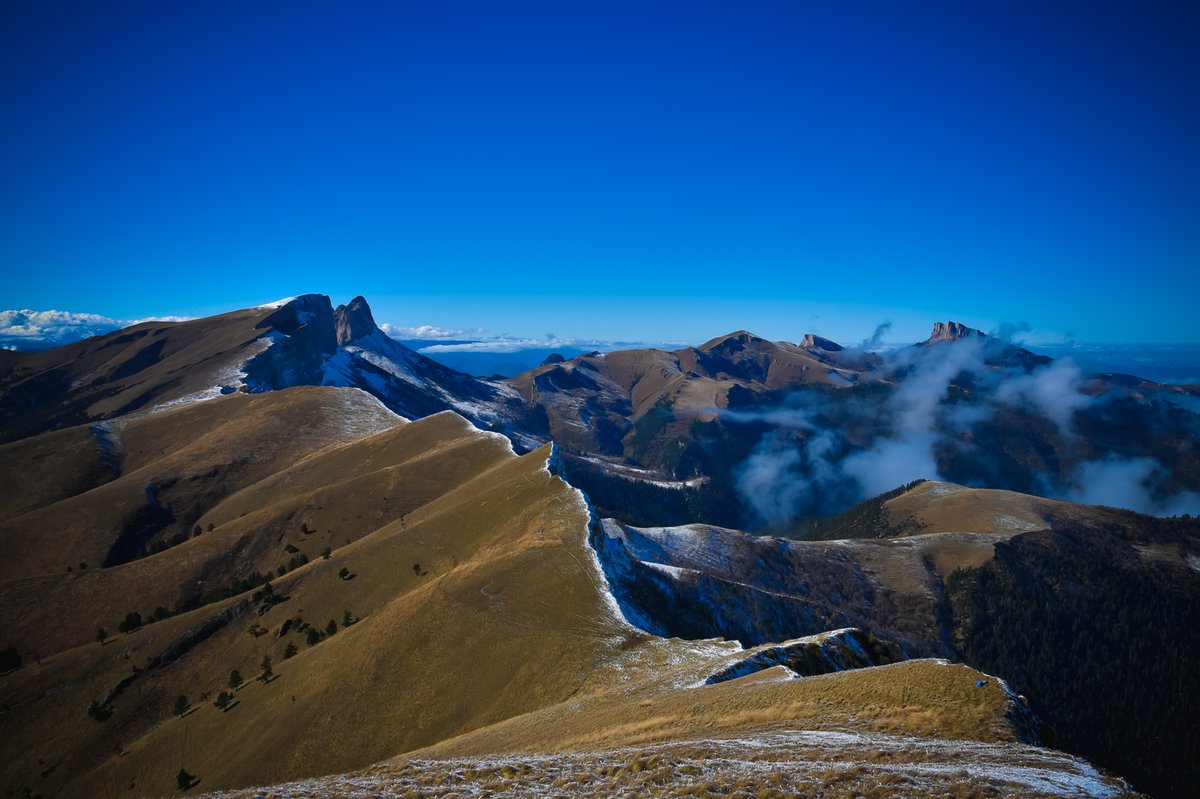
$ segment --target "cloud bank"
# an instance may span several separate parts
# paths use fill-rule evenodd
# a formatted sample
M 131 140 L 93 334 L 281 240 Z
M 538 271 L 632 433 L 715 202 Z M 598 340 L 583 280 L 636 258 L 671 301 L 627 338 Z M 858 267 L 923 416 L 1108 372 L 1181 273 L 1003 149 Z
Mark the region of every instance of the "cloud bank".
M 126 327 L 148 321 L 187 321 L 190 317 L 169 316 L 151 317 L 134 320 L 118 320 L 96 314 L 49 310 L 40 311 L 27 309 L 15 310 L 0 310 L 0 346 L 10 349 L 39 349 L 62 345 L 88 337 L 105 334 Z
M 430 325 L 422 325 L 414 327 L 400 326 L 382 322 L 379 326 L 384 333 L 393 338 L 406 340 L 411 339 L 438 341 L 436 340 L 457 339 L 478 335 L 481 331 L 469 331 L 458 329 L 448 329 Z
M 976 443 L 981 426 L 1028 425 L 1055 439 L 1069 466 L 1059 473 L 1047 465 L 1033 469 L 1032 479 L 1044 495 L 1089 504 L 1101 504 L 1161 515 L 1200 512 L 1200 494 L 1171 492 L 1171 472 L 1153 458 L 1078 457 L 1090 449 L 1077 431 L 1078 414 L 1108 400 L 1087 391 L 1087 378 L 1069 357 L 1029 369 L 1004 358 L 1004 342 L 994 338 L 972 337 L 930 346 L 917 346 L 884 354 L 884 369 L 895 388 L 882 397 L 811 391 L 796 392 L 780 407 L 758 410 L 716 410 L 728 422 L 766 424 L 770 427 L 748 459 L 735 470 L 735 485 L 747 509 L 765 526 L 783 525 L 800 516 L 827 515 L 917 479 L 946 480 L 941 469 L 948 463 L 984 476 L 998 467 L 993 444 Z

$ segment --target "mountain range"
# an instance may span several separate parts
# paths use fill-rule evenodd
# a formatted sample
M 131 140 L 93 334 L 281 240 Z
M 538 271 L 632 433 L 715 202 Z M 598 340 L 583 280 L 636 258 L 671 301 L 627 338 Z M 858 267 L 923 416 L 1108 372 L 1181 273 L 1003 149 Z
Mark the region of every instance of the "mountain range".
M 449 368 L 384 335 L 362 296 L 336 308 L 325 295 L 308 295 L 204 319 L 148 323 L 36 353 L 0 352 L 1 599 L 9 614 L 1 642 L 2 785 L 13 795 L 134 796 L 236 789 L 300 779 L 317 795 L 386 790 L 604 793 L 770 790 L 747 744 L 816 795 L 850 795 L 881 783 L 917 795 L 1115 795 L 1129 787 L 1081 758 L 1094 760 L 1158 796 L 1183 796 L 1198 777 L 1188 678 L 1200 648 L 1200 523 L 1188 516 L 1156 517 L 1096 504 L 1178 514 L 1200 497 L 1200 388 L 1083 371 L 955 323 L 938 323 L 926 343 L 878 354 L 807 334 L 798 344 L 768 341 L 743 330 L 675 351 L 640 349 L 558 358 L 511 378 L 481 379 Z M 732 764 L 720 775 L 703 765 L 714 756 Z

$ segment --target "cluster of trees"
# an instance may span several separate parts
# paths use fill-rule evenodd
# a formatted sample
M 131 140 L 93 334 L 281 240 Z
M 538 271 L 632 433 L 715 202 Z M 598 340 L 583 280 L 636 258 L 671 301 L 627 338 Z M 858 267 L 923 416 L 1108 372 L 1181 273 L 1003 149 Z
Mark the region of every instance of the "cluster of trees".
M 882 538 L 919 532 L 916 521 L 908 520 L 902 525 L 894 525 L 884 504 L 927 481 L 923 479 L 918 479 L 877 496 L 868 499 L 833 516 L 804 518 L 797 521 L 788 536 L 800 540 L 832 540 Z
M 312 625 L 300 617 L 285 620 L 283 630 L 304 634 L 307 646 L 314 646 L 327 638 L 332 636 L 338 632 L 339 625 L 336 619 L 330 618 L 323 627 Z M 347 608 L 343 614 L 341 628 L 349 627 L 358 621 Z M 284 660 L 293 657 L 298 651 L 294 644 L 289 642 L 284 651 Z
M 1156 795 L 1183 795 L 1200 782 L 1200 727 L 1194 722 L 1200 705 L 1191 684 L 1200 652 L 1200 583 L 1186 566 L 1144 560 L 1119 530 L 1061 530 L 1057 533 L 1021 536 L 996 546 L 996 557 L 982 567 L 957 571 L 945 583 L 967 663 L 1006 678 L 1017 691 L 1030 697 L 1036 712 L 1051 725 L 1056 745 L 1092 758 L 1132 780 L 1136 787 Z

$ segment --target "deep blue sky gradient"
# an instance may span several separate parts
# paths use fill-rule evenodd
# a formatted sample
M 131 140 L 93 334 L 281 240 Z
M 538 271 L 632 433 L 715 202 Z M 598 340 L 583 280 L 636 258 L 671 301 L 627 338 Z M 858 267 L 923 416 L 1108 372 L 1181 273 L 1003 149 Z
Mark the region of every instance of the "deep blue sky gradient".
M 545 2 L 239 3 L 6 1 L 0 10 L 0 307 L 90 311 L 118 318 L 216 312 L 313 290 L 342 301 L 365 293 L 381 321 L 526 334 L 695 342 L 738 327 L 793 341 L 809 329 L 851 341 L 890 317 L 895 340 L 920 338 L 934 319 L 956 318 L 986 329 L 1006 320 L 1089 341 L 1200 341 L 1200 3 Z

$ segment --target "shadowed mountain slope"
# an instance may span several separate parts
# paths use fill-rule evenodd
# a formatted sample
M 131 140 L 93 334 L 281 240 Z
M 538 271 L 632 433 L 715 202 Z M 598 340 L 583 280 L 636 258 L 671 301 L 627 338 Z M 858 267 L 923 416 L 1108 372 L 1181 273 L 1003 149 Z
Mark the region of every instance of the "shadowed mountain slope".
M 756 644 L 852 625 L 899 644 L 912 656 L 941 655 L 1007 678 L 1053 726 L 1060 744 L 1108 765 L 1158 795 L 1181 795 L 1198 776 L 1191 753 L 1199 744 L 1192 719 L 1200 708 L 1190 689 L 1192 664 L 1200 657 L 1200 639 L 1191 620 L 1200 614 L 1200 519 L 1158 519 L 1115 509 L 1075 505 L 1008 492 L 926 482 L 822 523 L 820 541 L 798 541 L 763 537 L 706 525 L 637 529 L 609 519 L 592 537 L 624 613 L 658 634 L 699 638 L 718 635 Z
M 447 368 L 390 339 L 378 329 L 362 296 L 335 310 L 325 295 L 309 294 L 264 306 L 181 323 L 147 323 L 43 352 L 7 354 L 0 364 L 0 441 L 11 441 L 50 430 L 237 392 L 259 392 L 301 385 L 329 385 L 361 388 L 406 418 L 417 418 L 453 408 L 482 426 L 494 425 L 515 397 L 502 388 Z

